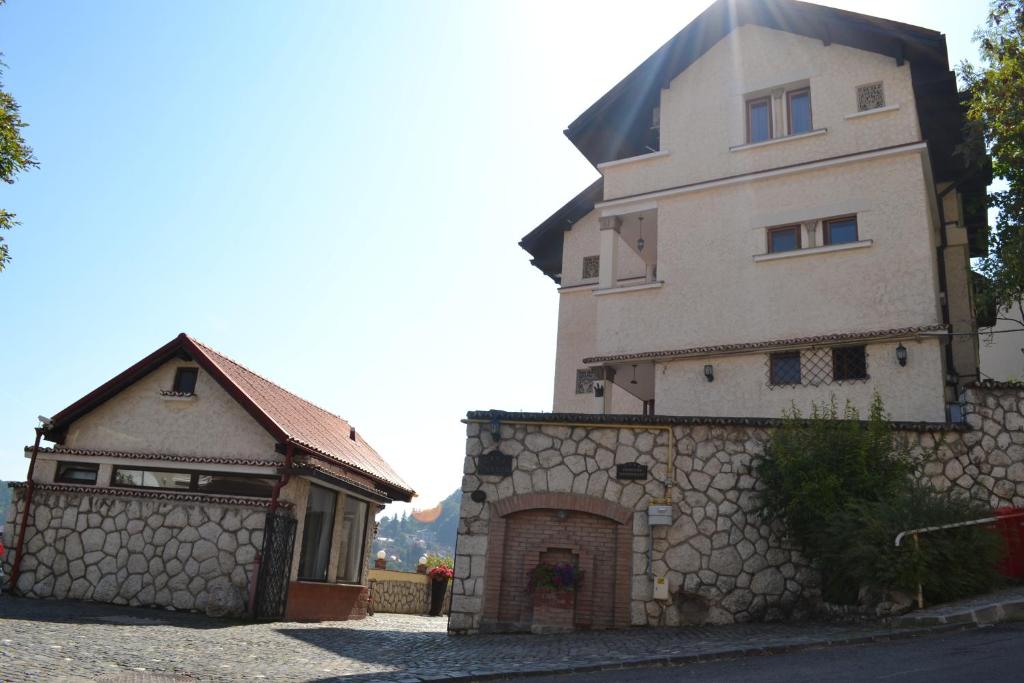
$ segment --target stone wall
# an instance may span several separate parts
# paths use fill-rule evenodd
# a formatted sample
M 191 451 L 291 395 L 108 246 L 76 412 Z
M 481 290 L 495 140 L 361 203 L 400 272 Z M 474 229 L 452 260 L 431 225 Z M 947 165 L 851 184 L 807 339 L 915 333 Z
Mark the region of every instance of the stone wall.
M 759 485 L 752 471 L 777 420 L 492 413 L 470 413 L 450 626 L 453 632 L 476 632 L 494 618 L 502 587 L 491 580 L 503 570 L 487 565 L 490 558 L 503 557 L 504 549 L 488 545 L 506 543 L 502 510 L 516 507 L 506 503 L 536 493 L 559 493 L 574 501 L 572 510 L 600 509 L 594 501 L 611 503 L 630 512 L 630 552 L 629 621 L 634 625 L 670 625 L 682 623 L 713 623 L 802 617 L 819 603 L 819 577 L 777 527 L 760 520 Z M 991 384 L 972 387 L 967 391 L 967 425 L 899 424 L 898 436 L 927 460 L 923 474 L 940 490 L 953 490 L 995 507 L 1024 505 L 1024 388 Z M 513 457 L 509 477 L 479 473 L 479 456 L 496 451 Z M 672 525 L 649 528 L 647 522 L 647 505 L 671 497 Z M 616 479 L 616 465 L 627 463 L 646 465 L 649 477 L 641 482 Z M 654 600 L 652 574 L 668 579 L 669 600 Z M 572 521 L 572 514 L 549 520 L 553 530 Z M 497 443 L 488 424 L 494 416 L 502 422 Z M 487 497 L 482 503 L 472 500 L 473 492 Z M 670 439 L 675 452 L 669 471 Z
M 266 511 L 260 508 L 129 497 L 102 496 L 86 492 L 64 492 L 45 486 L 36 486 L 26 532 L 25 552 L 17 589 L 29 597 L 85 599 L 124 605 L 163 607 L 204 612 L 212 616 L 240 616 L 245 612 L 255 568 L 253 562 L 261 545 Z M 21 520 L 25 488 L 15 489 L 5 534 L 11 550 L 5 559 L 5 574 L 10 577 L 15 545 L 16 520 Z
M 369 582 L 371 594 L 371 605 L 375 613 L 427 614 L 429 610 L 431 585 L 428 577 L 424 574 L 386 570 L 370 569 L 369 574 Z M 447 614 L 451 597 L 451 586 L 449 585 L 442 611 Z

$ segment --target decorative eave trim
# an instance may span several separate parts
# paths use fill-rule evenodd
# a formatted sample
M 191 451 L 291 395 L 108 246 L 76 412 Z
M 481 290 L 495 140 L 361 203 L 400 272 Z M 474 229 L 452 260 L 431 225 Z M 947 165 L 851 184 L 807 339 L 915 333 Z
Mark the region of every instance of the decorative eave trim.
M 391 498 L 408 502 L 416 495 L 415 491 L 406 487 L 390 481 L 379 475 L 371 473 L 352 463 L 343 461 L 324 451 L 298 439 L 290 438 L 289 442 L 299 447 L 320 460 L 352 472 L 388 487 L 399 495 L 388 495 Z
M 947 326 L 940 324 L 911 327 L 876 331 L 842 333 L 778 340 L 699 347 L 675 350 L 645 352 L 591 357 L 582 359 L 583 364 L 591 365 L 639 360 L 668 360 L 697 357 L 724 355 L 736 355 L 798 347 L 815 346 L 840 342 L 854 342 L 905 339 L 917 337 L 930 332 L 947 332 Z
M 334 471 L 330 468 L 313 462 L 295 464 L 292 468 L 292 472 L 299 475 L 318 476 L 347 489 L 352 489 L 357 494 L 366 496 L 375 502 L 390 503 L 396 499 L 389 492 L 369 487 Z
M 610 429 L 618 426 L 657 427 L 688 426 L 731 426 L 765 428 L 778 428 L 787 422 L 781 418 L 690 416 L 599 414 L 571 413 L 543 413 L 509 412 L 497 410 L 468 411 L 466 421 L 486 424 L 496 420 L 500 423 L 523 423 L 556 424 L 570 426 L 593 425 L 608 425 Z M 957 423 L 915 421 L 890 421 L 891 425 L 897 430 L 913 432 L 964 432 L 972 430 L 966 423 Z M 869 424 L 863 420 L 861 424 Z
M 1007 390 L 1013 390 L 1020 391 L 1024 390 L 1024 382 L 1016 381 L 1002 381 L 990 379 L 985 379 L 980 381 L 970 382 L 965 387 L 969 389 L 984 389 Z
M 81 486 L 62 484 L 45 484 L 35 483 L 34 490 L 49 491 L 60 493 L 76 493 L 110 497 L 131 498 L 142 498 L 159 500 L 261 508 L 269 508 L 271 499 L 240 496 L 224 496 L 156 490 L 110 487 Z M 8 482 L 8 488 L 19 489 L 27 486 L 27 482 Z M 278 507 L 290 509 L 293 504 L 279 500 Z
M 40 447 L 38 453 L 87 457 L 97 457 L 136 460 L 151 460 L 182 464 L 202 464 L 251 466 L 273 468 L 280 468 L 283 463 L 259 459 L 244 459 L 225 457 L 188 456 L 151 453 L 113 451 L 59 447 Z M 25 453 L 31 452 L 32 446 L 25 446 Z

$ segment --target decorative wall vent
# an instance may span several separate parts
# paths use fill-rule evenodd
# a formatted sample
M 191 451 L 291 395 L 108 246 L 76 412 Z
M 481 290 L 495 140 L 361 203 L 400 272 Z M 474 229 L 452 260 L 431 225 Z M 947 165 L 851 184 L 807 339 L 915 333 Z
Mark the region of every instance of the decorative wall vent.
M 804 386 L 816 387 L 826 385 L 865 382 L 870 378 L 867 371 L 867 354 L 864 346 L 847 346 L 843 347 L 816 347 L 797 351 L 768 354 L 765 361 L 766 371 L 766 383 L 769 389 Z
M 583 257 L 582 276 L 583 279 L 595 279 L 599 277 L 600 265 L 600 256 L 597 255 Z
M 585 394 L 592 393 L 594 383 L 596 380 L 596 375 L 593 369 L 578 369 L 576 372 L 576 381 L 575 394 Z
M 862 85 L 856 88 L 858 111 L 866 111 L 886 106 L 885 105 L 883 86 L 882 82 Z
M 648 479 L 648 469 L 647 465 L 636 463 L 627 463 L 616 465 L 616 478 L 620 480 L 635 480 L 640 481 Z

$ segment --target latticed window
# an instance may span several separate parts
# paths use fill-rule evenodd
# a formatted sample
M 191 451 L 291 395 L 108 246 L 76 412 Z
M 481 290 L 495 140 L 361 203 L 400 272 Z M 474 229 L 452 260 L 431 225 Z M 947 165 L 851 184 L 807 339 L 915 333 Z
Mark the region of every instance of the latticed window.
M 594 383 L 596 379 L 594 369 L 578 369 L 576 372 L 576 381 L 575 394 L 585 394 L 592 393 Z
M 855 346 L 806 348 L 800 351 L 790 351 L 769 354 L 766 362 L 767 370 L 767 383 L 770 388 L 792 386 L 820 386 L 835 383 L 866 381 L 869 377 L 867 371 L 867 355 L 864 345 Z
M 884 107 L 885 103 L 883 85 L 881 82 L 858 86 L 856 90 L 858 111 L 867 111 L 873 109 Z
M 583 258 L 582 278 L 585 279 L 598 278 L 600 269 L 600 259 L 599 255 L 592 255 Z
M 838 347 L 832 349 L 833 371 L 833 381 L 839 381 L 859 380 L 868 379 L 865 346 L 853 346 L 851 347 Z
M 770 353 L 769 362 L 769 383 L 774 386 L 791 385 L 801 385 L 801 361 L 800 352 Z

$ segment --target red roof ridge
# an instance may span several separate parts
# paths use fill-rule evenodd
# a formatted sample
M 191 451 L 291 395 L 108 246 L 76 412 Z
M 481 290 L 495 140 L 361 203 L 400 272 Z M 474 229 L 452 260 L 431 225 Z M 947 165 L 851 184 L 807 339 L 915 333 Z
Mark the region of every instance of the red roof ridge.
M 230 362 L 246 372 L 257 377 L 290 395 L 306 404 L 343 421 L 347 424 L 352 425 L 349 421 L 343 417 L 326 409 L 319 405 L 308 400 L 259 373 L 252 370 L 252 369 L 190 335 L 184 332 L 180 335 L 202 349 L 215 355 L 226 361 Z M 242 387 L 238 388 L 251 398 L 253 398 Z

